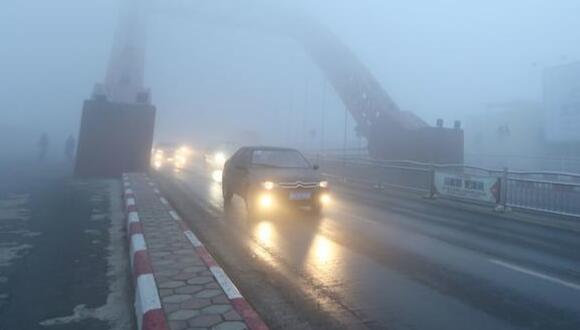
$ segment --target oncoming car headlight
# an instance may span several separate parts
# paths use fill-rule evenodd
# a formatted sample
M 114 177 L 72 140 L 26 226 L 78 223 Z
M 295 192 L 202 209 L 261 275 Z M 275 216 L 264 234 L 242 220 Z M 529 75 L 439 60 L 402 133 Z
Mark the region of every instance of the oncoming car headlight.
M 266 181 L 262 182 L 262 187 L 267 190 L 271 190 L 275 187 L 275 183 L 271 181 Z
M 175 164 L 178 166 L 185 166 L 187 161 L 187 158 L 185 156 L 177 155 L 175 159 Z
M 323 188 L 327 188 L 328 186 L 328 181 L 321 181 L 319 184 L 320 187 Z
M 178 153 L 183 156 L 188 156 L 192 152 L 190 148 L 189 147 L 184 145 L 185 146 L 181 146 L 178 150 Z

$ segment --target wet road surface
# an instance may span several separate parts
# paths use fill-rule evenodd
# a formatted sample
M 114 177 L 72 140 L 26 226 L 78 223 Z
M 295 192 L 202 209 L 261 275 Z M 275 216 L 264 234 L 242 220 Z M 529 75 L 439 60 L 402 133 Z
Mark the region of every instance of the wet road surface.
M 380 329 L 580 329 L 580 235 L 515 221 L 511 222 L 480 214 L 429 205 L 417 201 L 399 200 L 364 191 L 335 187 L 334 205 L 320 217 L 313 217 L 301 212 L 248 219 L 243 201 L 238 198 L 224 212 L 220 184 L 211 179 L 211 174 L 196 169 L 186 172 L 165 174 L 199 207 L 192 224 L 222 258 L 226 268 L 234 273 L 261 267 L 265 277 L 276 277 L 276 289 L 292 291 L 286 295 L 303 295 L 317 307 L 317 312 L 338 320 L 332 327 L 352 327 L 356 325 Z M 223 251 L 236 249 L 238 255 L 251 255 L 256 262 L 251 267 L 239 265 Z M 278 327 L 299 327 L 294 323 L 278 323 L 273 316 L 268 320 Z M 255 302 L 259 311 L 271 313 L 256 294 Z M 254 279 L 238 275 L 242 288 Z
M 53 329 L 57 330 L 76 329 L 98 330 L 111 329 L 128 329 L 132 327 L 127 260 L 124 242 L 122 214 L 120 206 L 120 186 L 114 181 L 89 181 L 73 180 L 70 176 L 70 169 L 65 165 L 20 163 L 0 166 L 0 329 Z

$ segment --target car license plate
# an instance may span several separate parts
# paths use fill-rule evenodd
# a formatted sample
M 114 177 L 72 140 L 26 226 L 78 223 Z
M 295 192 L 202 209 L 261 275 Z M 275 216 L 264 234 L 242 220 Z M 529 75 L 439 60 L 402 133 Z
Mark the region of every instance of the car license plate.
M 309 192 L 293 192 L 291 193 L 290 194 L 290 200 L 307 200 L 311 198 L 311 193 Z

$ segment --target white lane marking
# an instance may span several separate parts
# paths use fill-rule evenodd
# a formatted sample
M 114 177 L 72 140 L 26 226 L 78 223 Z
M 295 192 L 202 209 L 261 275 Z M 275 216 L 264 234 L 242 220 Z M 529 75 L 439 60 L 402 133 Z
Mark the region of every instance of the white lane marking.
M 160 193 L 159 189 L 155 188 L 154 191 L 155 193 L 159 195 Z
M 156 186 L 155 185 L 152 181 L 149 181 L 148 184 L 152 187 Z
M 577 290 L 580 290 L 580 285 L 574 283 L 559 279 L 555 277 L 544 274 L 518 266 L 502 261 L 494 259 L 489 259 L 489 261 L 497 265 L 516 271 L 529 275 L 533 276 L 555 283 Z
M 203 244 L 199 240 L 193 233 L 193 232 L 188 230 L 184 232 L 185 235 L 190 242 L 195 248 L 203 246 Z
M 133 194 L 133 190 L 131 188 L 127 188 L 124 193 L 126 194 L 124 195 L 129 195 Z
M 165 206 L 169 205 L 169 203 L 164 197 L 160 197 L 160 201 L 165 205 L 167 205 Z
M 224 291 L 227 297 L 231 300 L 231 299 L 242 298 L 242 295 L 234 284 L 221 267 L 217 266 L 211 266 L 210 270 Z
M 125 188 L 129 188 L 130 187 L 130 183 L 128 181 L 124 181 L 123 185 L 124 185 Z
M 177 221 L 181 220 L 180 216 L 173 210 L 170 210 L 169 213 L 174 220 Z
M 151 310 L 161 309 L 161 305 L 155 281 L 153 274 L 143 274 L 137 277 L 137 286 L 135 294 L 136 295 L 135 302 L 135 306 L 138 311 L 139 319 L 146 313 Z

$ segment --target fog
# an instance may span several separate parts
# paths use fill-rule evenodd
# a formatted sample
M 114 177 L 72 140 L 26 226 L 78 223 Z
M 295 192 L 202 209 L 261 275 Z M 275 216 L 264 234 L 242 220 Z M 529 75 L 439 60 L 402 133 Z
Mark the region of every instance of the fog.
M 489 111 L 488 104 L 518 101 L 540 103 L 542 99 L 542 72 L 545 67 L 580 60 L 580 22 L 577 18 L 580 2 L 574 0 L 546 1 L 515 0 L 511 1 L 387 1 L 375 0 L 309 1 L 276 1 L 277 10 L 302 12 L 328 27 L 359 57 L 402 110 L 411 111 L 432 125 L 438 117 L 449 123 L 457 118 L 464 121 Z M 258 132 L 260 143 L 290 145 L 313 149 L 342 147 L 345 117 L 344 106 L 324 76 L 298 43 L 274 32 L 239 24 L 236 15 L 247 11 L 260 20 L 260 1 L 153 1 L 148 19 L 145 85 L 151 89 L 153 103 L 157 108 L 156 140 L 172 140 L 203 144 L 233 139 L 247 131 Z M 53 158 L 60 156 L 65 138 L 70 134 L 77 135 L 83 99 L 89 98 L 94 84 L 103 81 L 117 23 L 119 2 L 111 0 L 89 2 L 68 0 L 3 2 L 0 6 L 0 100 L 0 144 L 3 150 L 30 150 L 43 131 L 51 137 Z M 365 145 L 354 133 L 354 120 L 347 118 L 348 146 Z

